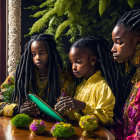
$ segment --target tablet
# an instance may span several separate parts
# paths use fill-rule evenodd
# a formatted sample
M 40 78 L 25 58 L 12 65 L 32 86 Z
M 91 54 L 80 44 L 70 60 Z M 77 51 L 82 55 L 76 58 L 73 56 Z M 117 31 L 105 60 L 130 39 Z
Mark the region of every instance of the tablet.
M 66 122 L 60 114 L 59 114 L 46 103 L 36 95 L 34 94 L 30 94 L 28 95 L 29 99 L 30 100 L 36 104 L 37 106 L 42 112 L 50 117 L 51 117 L 59 121 Z

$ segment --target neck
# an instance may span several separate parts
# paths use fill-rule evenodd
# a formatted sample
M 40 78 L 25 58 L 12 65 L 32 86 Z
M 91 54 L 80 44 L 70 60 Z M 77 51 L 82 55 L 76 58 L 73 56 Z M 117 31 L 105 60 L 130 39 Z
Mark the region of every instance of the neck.
M 96 72 L 95 68 L 91 68 L 89 72 L 84 76 L 85 80 L 88 80 L 92 75 L 96 73 Z
M 39 69 L 39 73 L 41 74 L 45 74 L 48 73 L 48 69 L 46 68 L 42 69 Z

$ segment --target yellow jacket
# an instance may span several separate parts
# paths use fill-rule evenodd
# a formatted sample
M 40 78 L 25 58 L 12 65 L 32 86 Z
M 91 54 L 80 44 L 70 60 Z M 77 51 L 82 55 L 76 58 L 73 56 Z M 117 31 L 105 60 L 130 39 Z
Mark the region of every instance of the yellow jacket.
M 103 77 L 102 78 L 101 73 L 102 72 L 98 71 L 87 80 L 83 80 L 76 88 L 76 92 L 74 96 L 75 99 L 82 101 L 86 103 L 86 106 L 84 110 L 81 111 L 85 114 L 83 115 L 93 114 L 97 117 L 98 121 L 104 124 L 108 124 L 113 123 L 113 118 L 114 114 L 113 111 L 115 103 L 115 98 L 110 88 Z M 74 113 L 69 114 L 70 119 L 74 119 L 79 120 L 80 116 L 78 113 L 74 112 Z

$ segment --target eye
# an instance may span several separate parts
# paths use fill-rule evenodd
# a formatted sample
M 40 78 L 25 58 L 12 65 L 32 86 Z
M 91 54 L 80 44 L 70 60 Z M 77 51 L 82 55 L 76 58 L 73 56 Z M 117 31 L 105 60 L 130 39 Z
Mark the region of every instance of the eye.
M 34 53 L 32 53 L 32 56 L 35 57 L 37 55 Z
M 83 62 L 80 60 L 78 60 L 74 63 L 81 64 Z
M 122 45 L 123 43 L 123 41 L 119 39 L 118 39 L 114 42 L 117 44 Z
M 41 51 L 40 53 L 39 51 L 39 55 L 43 55 L 47 53 L 45 51 Z

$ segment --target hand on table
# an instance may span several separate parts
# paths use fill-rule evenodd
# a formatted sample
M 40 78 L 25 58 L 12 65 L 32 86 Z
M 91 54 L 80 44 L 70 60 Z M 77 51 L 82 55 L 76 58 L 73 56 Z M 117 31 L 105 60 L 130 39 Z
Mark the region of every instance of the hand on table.
M 40 115 L 40 112 L 38 108 L 35 103 L 27 101 L 23 103 L 20 108 L 20 113 L 24 113 L 31 116 L 36 116 Z
M 71 111 L 82 110 L 85 108 L 86 104 L 86 103 L 83 102 L 75 99 L 69 96 L 64 96 L 60 97 L 58 102 L 57 102 L 55 106 L 55 110 L 56 110 L 64 115 Z

